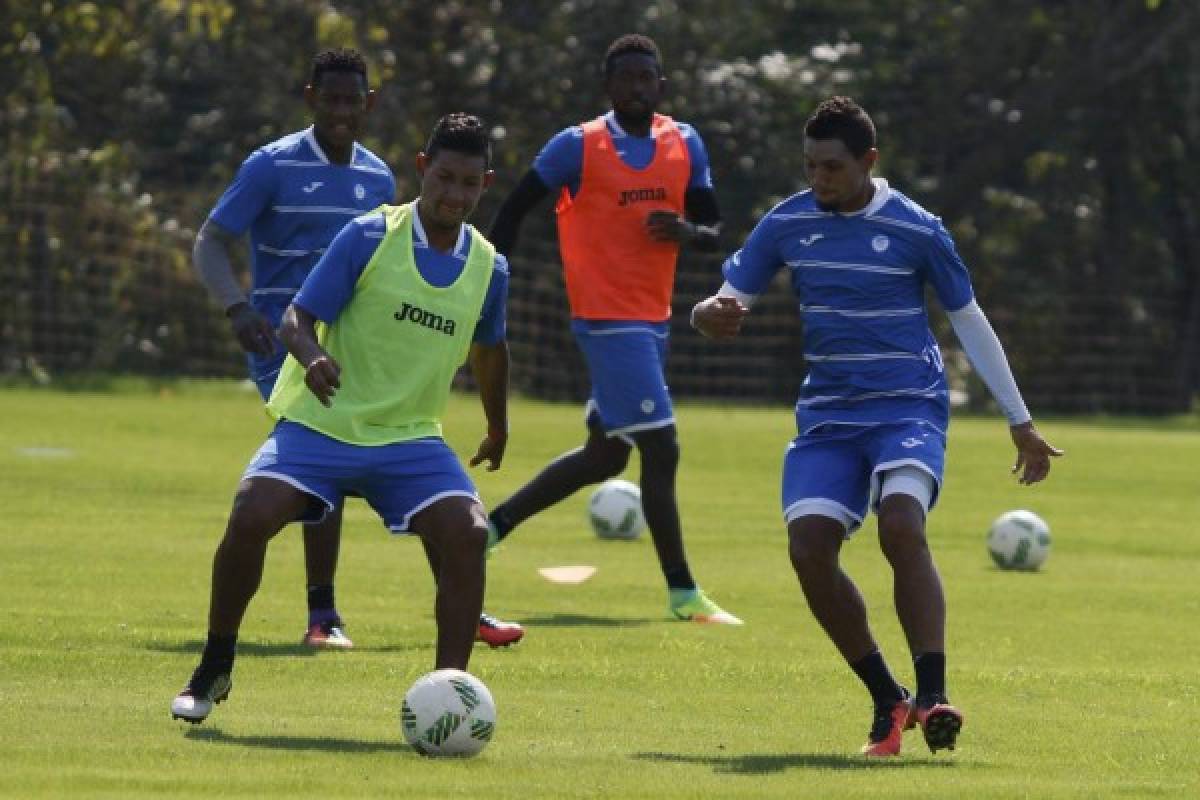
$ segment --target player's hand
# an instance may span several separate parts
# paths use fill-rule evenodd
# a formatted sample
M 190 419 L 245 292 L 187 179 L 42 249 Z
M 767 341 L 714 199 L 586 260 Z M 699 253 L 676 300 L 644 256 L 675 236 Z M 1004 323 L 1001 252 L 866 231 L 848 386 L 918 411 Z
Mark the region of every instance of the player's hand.
M 695 226 L 680 215 L 674 212 L 662 210 L 650 211 L 646 220 L 647 232 L 653 240 L 665 242 L 674 242 L 685 243 L 691 240 L 695 234 Z
M 508 435 L 504 432 L 490 430 L 481 442 L 476 453 L 469 461 L 470 466 L 474 467 L 484 462 L 488 462 L 487 471 L 495 471 L 500 467 L 506 448 Z
M 278 344 L 274 329 L 266 318 L 247 303 L 242 302 L 235 305 L 226 310 L 234 334 L 240 345 L 247 352 L 266 357 L 275 352 Z
M 1017 459 L 1011 471 L 1015 474 L 1020 473 L 1018 479 L 1021 484 L 1033 484 L 1046 478 L 1049 474 L 1051 457 L 1060 457 L 1065 452 L 1054 447 L 1044 440 L 1031 422 L 1010 427 L 1010 433 L 1017 450 Z
M 322 355 L 313 359 L 306 368 L 305 377 L 305 382 L 310 390 L 325 407 L 331 407 L 332 399 L 340 385 L 340 367 L 334 359 L 327 355 Z
M 737 298 L 715 295 L 699 302 L 693 309 L 691 317 L 691 324 L 698 331 L 709 338 L 730 338 L 737 335 L 743 320 L 750 311 Z

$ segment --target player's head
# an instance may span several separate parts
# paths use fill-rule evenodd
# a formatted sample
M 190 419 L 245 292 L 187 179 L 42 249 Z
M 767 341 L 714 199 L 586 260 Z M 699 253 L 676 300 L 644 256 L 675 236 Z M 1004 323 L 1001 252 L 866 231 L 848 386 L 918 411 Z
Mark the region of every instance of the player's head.
M 313 60 L 308 84 L 305 88 L 305 99 L 312 113 L 314 128 L 319 142 L 325 147 L 344 152 L 353 145 L 354 141 L 361 135 L 367 116 L 374 106 L 375 96 L 368 83 L 366 62 L 359 52 L 348 49 L 330 49 L 319 53 Z
M 648 37 L 637 34 L 626 34 L 613 41 L 605 53 L 603 64 L 605 90 L 616 114 L 623 120 L 637 124 L 648 124 L 654 114 L 665 87 L 661 56 L 657 45 Z
M 827 210 L 852 211 L 862 207 L 871 193 L 870 174 L 878 158 L 875 127 L 868 114 L 850 97 L 836 96 L 822 102 L 805 124 L 804 154 L 806 175 L 819 205 Z
M 482 120 L 474 115 L 459 112 L 445 115 L 437 122 L 425 148 L 417 157 L 417 170 L 421 180 L 420 202 L 422 221 L 427 225 L 444 228 L 457 228 L 475 209 L 484 191 L 491 185 L 494 175 L 490 168 L 491 154 L 490 138 Z

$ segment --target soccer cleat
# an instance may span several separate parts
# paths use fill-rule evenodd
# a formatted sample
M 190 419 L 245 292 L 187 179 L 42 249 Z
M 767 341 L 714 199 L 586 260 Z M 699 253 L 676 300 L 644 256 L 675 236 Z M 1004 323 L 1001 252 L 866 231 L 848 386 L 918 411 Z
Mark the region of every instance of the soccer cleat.
M 492 648 L 507 646 L 520 642 L 525 632 L 523 627 L 516 623 L 503 621 L 486 613 L 481 613 L 477 635 L 477 640 L 485 642 Z
M 912 727 L 911 718 L 913 703 L 908 691 L 901 689 L 904 693 L 902 699 L 889 706 L 875 706 L 874 717 L 867 742 L 861 749 L 862 754 L 871 757 L 890 757 L 899 755 L 901 748 L 903 731 Z
M 927 745 L 933 754 L 940 749 L 954 750 L 957 738 L 963 723 L 963 715 L 959 710 L 950 704 L 944 695 L 935 695 L 927 698 L 922 697 L 914 704 L 908 727 L 914 727 L 919 724 L 922 730 Z
M 192 724 L 198 724 L 206 719 L 215 705 L 220 703 L 227 698 L 232 688 L 231 673 L 232 665 L 220 666 L 207 665 L 201 662 L 186 686 L 173 700 L 171 706 L 172 718 L 184 720 Z
M 317 649 L 339 649 L 346 650 L 354 648 L 353 642 L 345 635 L 340 618 L 328 621 L 310 625 L 302 640 L 302 645 Z
M 706 624 L 744 625 L 742 620 L 720 608 L 699 589 L 688 590 L 670 589 L 669 594 L 669 611 L 676 619 Z

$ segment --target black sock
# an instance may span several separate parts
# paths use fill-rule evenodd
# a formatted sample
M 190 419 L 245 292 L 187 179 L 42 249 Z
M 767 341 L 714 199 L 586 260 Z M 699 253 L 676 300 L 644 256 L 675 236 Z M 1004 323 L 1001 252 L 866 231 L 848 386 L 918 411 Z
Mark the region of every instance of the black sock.
M 236 648 L 237 634 L 219 635 L 209 632 L 207 638 L 201 658 L 201 663 L 225 666 L 231 666 L 233 662 Z
M 871 694 L 875 706 L 880 707 L 892 706 L 904 697 L 904 691 L 895 680 L 880 652 L 877 650 L 850 665 Z
M 689 564 L 685 563 L 676 567 L 664 569 L 664 575 L 669 589 L 695 590 L 696 585 L 690 571 Z
M 328 610 L 335 609 L 334 594 L 334 587 L 331 585 L 309 585 L 307 588 L 307 595 L 308 609 L 310 612 L 322 610 Z
M 938 652 L 928 652 L 915 657 L 914 662 L 917 684 L 917 697 L 922 698 L 928 698 L 932 697 L 945 698 L 945 654 Z
M 506 509 L 502 506 L 495 508 L 489 515 L 489 519 L 497 532 L 497 541 L 501 541 L 513 530 L 514 526 Z

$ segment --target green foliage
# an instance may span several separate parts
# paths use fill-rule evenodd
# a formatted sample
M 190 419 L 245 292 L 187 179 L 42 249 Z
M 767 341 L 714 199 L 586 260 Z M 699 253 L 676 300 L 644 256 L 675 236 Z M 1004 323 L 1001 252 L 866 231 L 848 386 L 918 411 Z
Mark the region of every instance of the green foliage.
M 1196 576 L 1200 560 L 1194 466 L 1200 459 L 1197 421 L 1116 426 L 1082 422 L 1044 425 L 1050 439 L 1068 451 L 1044 485 L 1019 488 L 1008 473 L 1012 447 L 999 420 L 961 420 L 952 427 L 946 489 L 930 519 L 930 539 L 949 597 L 949 688 L 967 716 L 958 751 L 932 757 L 912 732 L 898 762 L 868 763 L 855 754 L 870 725 L 869 699 L 810 616 L 787 559 L 777 490 L 781 456 L 793 424 L 787 411 L 686 406 L 679 410 L 682 451 L 679 496 L 693 571 L 713 598 L 748 622 L 742 629 L 720 629 L 670 621 L 651 543 L 606 543 L 587 531 L 585 492 L 523 525 L 488 563 L 488 609 L 527 625 L 526 640 L 509 651 L 477 646 L 469 668 L 492 690 L 499 711 L 494 737 L 481 757 L 448 763 L 422 758 L 402 743 L 400 712 L 404 692 L 433 662 L 433 591 L 419 543 L 387 534 L 364 502 L 349 502 L 337 593 L 357 650 L 314 655 L 297 646 L 305 619 L 300 531 L 289 528 L 272 542 L 262 587 L 246 615 L 232 694 L 202 727 L 170 721 L 167 704 L 194 667 L 203 638 L 212 558 L 240 472 L 268 429 L 255 394 L 229 384 L 181 384 L 158 391 L 113 395 L 0 390 L 0 502 L 6 510 L 0 555 L 5 581 L 0 627 L 2 797 L 638 797 L 1104 798 L 1197 795 L 1193 724 L 1200 710 Z M 487 502 L 496 502 L 584 434 L 577 408 L 519 401 L 512 406 L 512 441 L 501 471 L 473 473 Z M 844 549 L 846 568 L 863 590 L 877 637 L 897 676 L 910 683 L 913 673 L 892 608 L 890 575 L 870 522 Z M 988 561 L 984 531 L 998 512 L 1024 506 L 1039 512 L 1054 529 L 1055 555 L 1039 573 L 1003 572 Z M 476 397 L 456 396 L 446 425 L 458 453 L 472 453 L 484 426 Z M 563 564 L 595 564 L 596 576 L 578 587 L 550 584 L 535 568 Z
M 736 3 L 725 0 L 444 2 L 288 0 L 129 0 L 101 3 L 46 2 L 7 3 L 0 12 L 0 113 L 4 130 L 0 198 L 18 201 L 32 182 L 79 182 L 81 194 L 122 186 L 130 198 L 150 197 L 148 208 L 112 206 L 107 212 L 124 237 L 142 236 L 146 212 L 193 231 L 244 156 L 265 141 L 308 123 L 300 96 L 312 54 L 323 46 L 352 45 L 365 51 L 380 98 L 368 142 L 395 167 L 403 198 L 414 194 L 411 162 L 436 116 L 462 108 L 484 115 L 496 136 L 498 182 L 478 216 L 484 221 L 551 133 L 604 110 L 599 58 L 611 38 L 632 29 L 652 34 L 662 47 L 670 90 L 665 110 L 697 125 L 709 148 L 731 248 L 777 200 L 804 186 L 800 129 L 816 102 L 834 92 L 855 94 L 873 113 L 880 129 L 884 173 L 899 188 L 944 216 L 973 272 L 982 303 L 992 315 L 1033 405 L 1068 411 L 1180 412 L 1189 408 L 1200 376 L 1200 209 L 1197 205 L 1198 168 L 1186 144 L 1199 138 L 1200 8 L 1189 2 L 1109 3 L 1102 14 L 1086 3 L 917 0 Z M 209 361 L 192 353 L 182 372 L 211 372 L 225 352 L 208 347 Z M 527 223 L 527 240 L 551 241 L 549 214 Z M 55 223 L 66 260 L 87 258 Z M 712 275 L 709 262 L 685 259 L 682 271 Z M 12 218 L 0 222 L 24 232 L 39 222 Z M 9 347 L 16 361 L 45 354 Z M 68 360 L 96 365 L 85 353 Z M 75 170 L 80 152 L 90 166 Z

